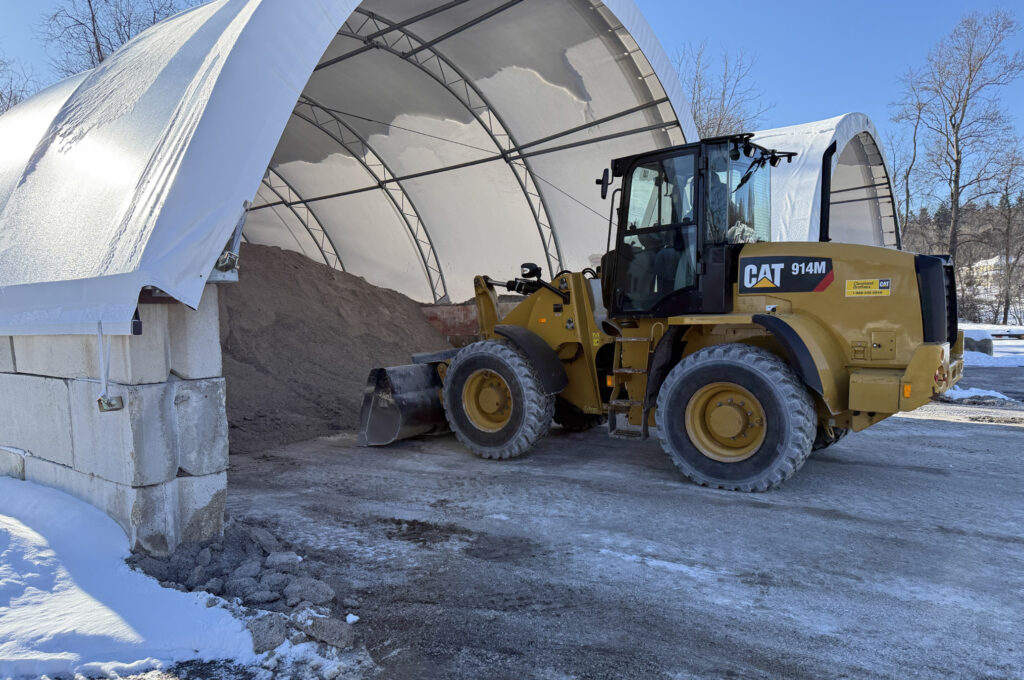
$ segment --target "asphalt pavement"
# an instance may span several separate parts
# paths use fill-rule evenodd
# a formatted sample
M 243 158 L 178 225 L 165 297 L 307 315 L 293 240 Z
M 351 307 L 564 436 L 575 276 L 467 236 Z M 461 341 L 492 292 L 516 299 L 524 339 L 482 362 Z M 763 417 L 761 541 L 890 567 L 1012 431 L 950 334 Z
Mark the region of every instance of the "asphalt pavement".
M 814 456 L 783 488 L 761 495 L 714 491 L 686 482 L 656 443 L 630 444 L 607 438 L 602 430 L 572 435 L 556 429 L 531 454 L 507 463 L 476 459 L 450 436 L 412 441 L 381 449 L 359 449 L 352 434 L 296 445 L 259 456 L 232 456 L 228 503 L 231 514 L 265 524 L 328 566 L 342 609 L 360 615 L 359 638 L 384 678 L 670 678 L 1024 678 L 1024 410 L 936 404 L 888 420 Z M 1008 368 L 993 377 L 1009 385 Z

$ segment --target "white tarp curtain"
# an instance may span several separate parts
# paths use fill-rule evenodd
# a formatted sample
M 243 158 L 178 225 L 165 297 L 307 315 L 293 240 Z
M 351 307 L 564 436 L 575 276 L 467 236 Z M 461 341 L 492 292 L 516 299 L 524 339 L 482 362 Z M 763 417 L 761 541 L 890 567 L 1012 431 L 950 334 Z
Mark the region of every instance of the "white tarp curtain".
M 332 239 L 337 260 L 321 259 L 425 300 L 437 296 L 416 268 L 429 269 L 417 220 L 431 232 L 436 263 L 449 280 L 453 297 L 465 296 L 474 259 L 477 266 L 517 266 L 523 255 L 544 263 L 561 236 L 561 263 L 579 267 L 603 242 L 605 205 L 595 198 L 593 180 L 612 156 L 697 139 L 689 109 L 668 58 L 632 0 L 438 3 L 432 0 L 368 0 L 363 5 L 399 24 L 447 3 L 453 10 L 407 25 L 465 71 L 468 108 L 461 110 L 452 94 L 459 80 L 430 89 L 427 70 L 410 62 L 409 52 L 429 61 L 435 56 L 410 41 L 393 44 L 401 59 L 373 53 L 313 73 L 318 64 L 360 43 L 338 31 L 367 32 L 358 2 L 342 0 L 218 0 L 178 16 L 141 35 L 97 69 L 54 86 L 0 118 L 0 335 L 94 333 L 99 322 L 107 334 L 128 334 L 141 288 L 153 285 L 192 307 L 197 305 L 210 271 L 251 200 L 255 205 L 246 226 L 248 240 L 292 247 L 319 259 Z M 505 160 L 362 191 L 372 181 L 466 161 L 498 148 L 515 156 L 507 136 L 522 144 L 640 106 L 645 110 L 533 147 L 534 151 L 662 123 L 658 129 L 531 159 L 532 174 Z M 350 133 L 364 145 L 341 146 L 326 131 L 337 111 L 366 114 L 388 126 L 346 117 L 334 136 Z M 484 133 L 472 112 L 484 110 L 477 94 L 483 93 L 508 130 Z M 562 120 L 552 116 L 567 99 L 580 105 Z M 351 196 L 306 203 L 306 199 L 357 189 Z M 543 198 L 546 225 L 536 216 Z M 447 27 L 464 29 L 446 38 Z
M 889 169 L 877 141 L 878 133 L 870 119 L 862 113 L 852 113 L 821 121 L 757 132 L 754 140 L 765 147 L 799 153 L 792 163 L 782 163 L 772 171 L 772 217 L 773 239 L 779 241 L 818 241 L 820 227 L 823 155 L 832 143 L 836 142 L 836 151 L 832 159 L 830 207 L 830 233 L 833 241 L 893 247 L 897 245 L 896 221 Z

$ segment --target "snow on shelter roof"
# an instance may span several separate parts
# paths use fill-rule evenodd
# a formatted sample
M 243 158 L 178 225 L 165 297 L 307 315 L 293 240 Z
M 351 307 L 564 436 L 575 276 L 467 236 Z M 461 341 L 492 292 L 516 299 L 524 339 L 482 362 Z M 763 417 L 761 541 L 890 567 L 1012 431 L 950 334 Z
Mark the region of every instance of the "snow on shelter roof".
M 878 141 L 878 133 L 870 119 L 862 113 L 850 113 L 826 120 L 757 132 L 754 140 L 765 147 L 798 153 L 792 163 L 782 163 L 772 171 L 772 217 L 773 239 L 780 241 L 817 241 L 820 235 L 822 182 L 826 165 L 829 169 L 829 232 L 833 241 L 899 248 L 900 243 L 890 170 Z
M 687 103 L 671 65 L 633 0 L 365 0 L 217 0 L 172 18 L 138 36 L 95 70 L 60 83 L 0 116 L 0 335 L 96 333 L 129 334 L 141 289 L 151 286 L 195 307 L 215 262 L 243 218 L 245 240 L 289 248 L 425 301 L 468 298 L 472 293 L 472 274 L 514 272 L 522 261 L 540 262 L 549 270 L 583 266 L 605 246 L 607 209 L 593 183 L 611 158 L 698 139 Z

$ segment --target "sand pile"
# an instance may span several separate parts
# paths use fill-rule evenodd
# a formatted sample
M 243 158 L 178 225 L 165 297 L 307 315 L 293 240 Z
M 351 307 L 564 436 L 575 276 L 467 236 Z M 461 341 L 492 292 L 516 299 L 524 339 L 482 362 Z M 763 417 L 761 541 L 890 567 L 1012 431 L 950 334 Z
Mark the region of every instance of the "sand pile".
M 320 265 L 299 254 L 265 246 L 242 245 L 239 284 L 220 287 L 221 336 L 227 391 L 227 409 L 232 453 L 260 451 L 278 445 L 318 437 L 357 427 L 363 392 L 371 367 L 408 364 L 412 353 L 448 348 L 445 338 L 425 318 L 418 303 L 394 291 L 375 287 L 361 278 Z

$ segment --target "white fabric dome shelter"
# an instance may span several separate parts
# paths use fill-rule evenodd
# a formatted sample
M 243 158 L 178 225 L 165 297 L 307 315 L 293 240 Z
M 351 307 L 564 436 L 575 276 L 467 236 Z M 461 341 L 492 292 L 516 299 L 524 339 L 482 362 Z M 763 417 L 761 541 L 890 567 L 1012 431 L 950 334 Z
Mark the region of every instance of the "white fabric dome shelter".
M 243 218 L 245 240 L 292 249 L 423 301 L 468 298 L 474 273 L 513 273 L 524 260 L 542 263 L 549 271 L 581 267 L 605 246 L 607 211 L 593 181 L 614 157 L 698 139 L 676 75 L 647 23 L 631 0 L 366 0 L 217 0 L 172 18 L 139 36 L 96 70 L 59 83 L 0 118 L 0 335 L 95 334 L 130 334 L 141 289 L 152 286 L 191 306 L 196 306 L 215 262 Z
M 861 113 L 852 113 L 821 121 L 757 132 L 754 140 L 768 148 L 799 153 L 792 163 L 783 163 L 773 170 L 772 179 L 773 239 L 781 241 L 814 241 L 819 239 L 822 213 L 822 193 L 827 193 L 829 232 L 832 241 L 899 248 L 901 243 L 889 168 L 878 142 L 878 132 L 868 117 Z

